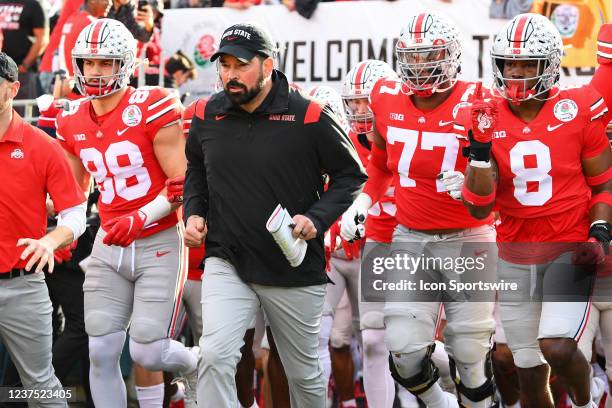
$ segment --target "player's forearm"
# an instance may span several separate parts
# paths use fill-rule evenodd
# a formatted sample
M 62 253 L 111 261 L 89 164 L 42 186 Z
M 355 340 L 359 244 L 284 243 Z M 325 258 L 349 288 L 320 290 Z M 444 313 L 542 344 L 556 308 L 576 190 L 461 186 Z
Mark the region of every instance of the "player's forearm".
M 605 183 L 598 186 L 592 187 L 592 196 L 589 214 L 590 222 L 604 221 L 612 223 L 612 181 L 608 181 Z
M 58 226 L 53 230 L 48 233 L 40 239 L 49 243 L 55 250 L 60 249 L 72 243 L 75 239 L 72 229 L 66 226 Z
M 463 203 L 474 218 L 481 219 L 485 218 L 491 213 L 494 203 L 494 197 L 495 185 L 494 172 L 492 167 L 486 168 L 474 167 L 469 165 L 466 169 L 466 176 L 462 192 Z

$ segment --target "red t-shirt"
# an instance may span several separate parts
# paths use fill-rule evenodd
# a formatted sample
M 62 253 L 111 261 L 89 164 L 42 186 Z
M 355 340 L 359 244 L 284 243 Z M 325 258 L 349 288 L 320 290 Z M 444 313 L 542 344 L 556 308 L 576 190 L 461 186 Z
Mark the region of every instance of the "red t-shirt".
M 386 150 L 374 149 L 367 169 L 369 178 L 363 191 L 373 197 L 380 185 L 392 177 L 395 188 L 395 196 L 397 209 L 396 218 L 398 223 L 417 230 L 464 229 L 490 224 L 493 218 L 478 220 L 472 217 L 462 203 L 450 197 L 441 181 L 436 176 L 443 171 L 449 170 L 464 171 L 468 160 L 462 156 L 459 139 L 453 128 L 454 118 L 460 107 L 466 104 L 475 87 L 473 83 L 458 81 L 451 93 L 445 101 L 433 110 L 424 112 L 415 107 L 410 97 L 401 90 L 402 84 L 399 80 L 380 79 L 375 85 L 370 96 L 370 108 L 375 116 L 376 129 L 386 142 Z
M 18 258 L 25 248 L 15 246 L 19 238 L 39 239 L 45 235 L 47 226 L 46 199 L 49 194 L 58 212 L 85 202 L 85 197 L 74 177 L 62 149 L 56 141 L 42 131 L 26 123 L 17 113 L 13 111 L 13 118 L 7 132 L 0 137 L 0 166 L 3 177 L 0 187 L 0 272 L 7 272 L 14 268 L 23 268 L 28 261 L 22 261 Z
M 63 111 L 57 118 L 57 138 L 67 152 L 81 159 L 84 167 L 95 179 L 100 191 L 98 209 L 102 225 L 111 219 L 131 213 L 156 198 L 165 187 L 166 176 L 158 161 L 153 148 L 153 142 L 157 133 L 161 128 L 181 119 L 182 105 L 174 93 L 162 88 L 154 87 L 146 87 L 135 89 L 129 86 L 127 91 L 115 109 L 105 116 L 103 123 L 99 124 L 91 118 L 91 101 L 74 102 L 74 106 L 68 111 Z M 143 232 L 142 237 L 148 236 L 177 224 L 177 217 L 175 212 L 148 226 Z

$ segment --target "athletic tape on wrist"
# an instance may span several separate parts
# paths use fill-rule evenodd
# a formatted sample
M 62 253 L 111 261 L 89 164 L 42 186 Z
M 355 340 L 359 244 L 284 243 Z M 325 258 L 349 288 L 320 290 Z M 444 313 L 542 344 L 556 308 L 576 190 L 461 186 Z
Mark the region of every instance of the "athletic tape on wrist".
M 491 168 L 491 162 L 489 161 L 484 161 L 472 160 L 469 162 L 470 166 L 477 168 Z
M 600 174 L 596 176 L 594 176 L 586 177 L 586 181 L 589 186 L 596 186 L 604 183 L 608 181 L 612 176 L 612 167 L 609 167 L 607 170 Z
M 466 183 L 464 183 L 461 191 L 463 199 L 469 203 L 476 206 L 486 206 L 492 204 L 495 200 L 496 192 L 495 185 L 491 194 L 485 196 L 476 194 L 468 189 Z
M 602 192 L 592 196 L 591 200 L 589 204 L 589 209 L 593 207 L 595 205 L 599 203 L 604 203 L 608 205 L 608 206 L 612 206 L 612 193 L 608 192 Z

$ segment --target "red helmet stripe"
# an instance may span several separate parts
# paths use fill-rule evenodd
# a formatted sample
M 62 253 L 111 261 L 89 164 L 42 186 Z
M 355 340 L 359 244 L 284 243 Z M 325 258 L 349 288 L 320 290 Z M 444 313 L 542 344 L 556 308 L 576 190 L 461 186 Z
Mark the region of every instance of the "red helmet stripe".
M 523 37 L 526 31 L 526 27 L 529 20 L 529 16 L 521 16 L 517 22 L 513 38 L 513 48 L 521 48 L 523 41 Z
M 424 29 L 425 21 L 428 14 L 426 13 L 422 13 L 417 16 L 414 29 L 414 39 L 418 39 L 422 38 L 422 36 Z
M 92 49 L 97 49 L 99 43 L 101 39 L 100 37 L 102 33 L 102 29 L 105 23 L 105 21 L 101 20 L 97 22 L 96 23 L 92 30 L 89 41 L 90 44 Z
M 355 76 L 353 83 L 355 84 L 355 88 L 356 92 L 361 90 L 361 85 L 363 81 L 362 76 L 363 78 L 363 72 L 364 72 L 367 65 L 367 63 L 363 63 L 362 65 L 361 63 L 357 70 Z
M 310 90 L 309 95 L 309 96 L 314 97 L 317 92 L 319 88 L 317 85 L 316 87 L 314 87 Z

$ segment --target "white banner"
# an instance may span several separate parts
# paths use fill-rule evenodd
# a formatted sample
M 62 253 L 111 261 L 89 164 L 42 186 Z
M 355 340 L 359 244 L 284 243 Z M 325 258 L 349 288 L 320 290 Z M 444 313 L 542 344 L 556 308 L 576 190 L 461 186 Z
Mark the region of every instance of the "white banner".
M 208 60 L 216 49 L 221 35 L 225 28 L 240 22 L 258 22 L 268 29 L 280 46 L 279 67 L 287 76 L 290 81 L 305 87 L 324 84 L 339 89 L 348 70 L 361 60 L 371 58 L 384 60 L 397 67 L 393 48 L 398 36 L 410 15 L 423 11 L 443 14 L 457 25 L 462 35 L 462 64 L 460 78 L 468 80 L 480 80 L 489 85 L 492 79 L 489 52 L 494 35 L 501 30 L 506 20 L 489 19 L 489 5 L 491 0 L 455 0 L 451 3 L 445 3 L 438 0 L 403 0 L 399 1 L 359 1 L 320 3 L 312 18 L 308 20 L 282 6 L 258 6 L 243 10 L 223 8 L 189 9 L 166 9 L 163 21 L 162 45 L 167 56 L 180 49 L 194 60 L 198 67 L 198 79 L 185 85 L 180 91 L 192 93 L 189 99 L 209 95 L 213 92 L 216 79 L 216 67 Z M 563 85 L 577 85 L 589 81 L 592 70 L 573 69 L 565 69 L 561 81 Z

